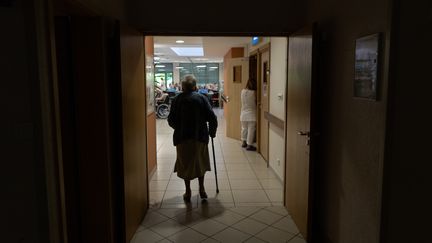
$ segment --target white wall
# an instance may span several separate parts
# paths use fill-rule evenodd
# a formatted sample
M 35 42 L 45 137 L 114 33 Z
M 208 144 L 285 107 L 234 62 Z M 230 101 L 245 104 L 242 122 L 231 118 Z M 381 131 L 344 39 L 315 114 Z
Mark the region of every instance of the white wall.
M 270 57 L 270 84 L 269 107 L 270 113 L 282 120 L 285 120 L 285 96 L 287 64 L 287 38 L 281 37 L 273 37 L 269 39 L 271 44 Z M 285 164 L 285 152 L 284 131 L 270 123 L 269 136 L 269 162 L 270 166 L 282 181 L 284 178 Z

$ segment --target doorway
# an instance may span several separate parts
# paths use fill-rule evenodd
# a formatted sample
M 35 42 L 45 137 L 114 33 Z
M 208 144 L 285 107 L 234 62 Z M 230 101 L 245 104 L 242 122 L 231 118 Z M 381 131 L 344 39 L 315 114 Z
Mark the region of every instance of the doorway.
M 109 126 L 117 127 L 122 127 L 120 134 L 113 134 L 113 136 L 122 136 L 123 142 L 118 146 L 124 146 L 121 152 L 115 155 L 123 163 L 132 159 L 137 167 L 127 167 L 124 163 L 119 167 L 114 167 L 120 170 L 113 172 L 114 176 L 110 174 L 113 184 L 119 183 L 123 186 L 118 192 L 131 199 L 121 198 L 120 201 L 113 199 L 117 206 L 113 206 L 114 208 L 123 207 L 124 211 L 120 213 L 112 212 L 112 215 L 116 215 L 120 221 L 125 223 L 125 232 L 123 233 L 126 239 L 131 239 L 135 232 L 137 226 L 143 223 L 138 216 L 142 217 L 147 208 L 146 204 L 150 201 L 146 196 L 152 197 L 152 192 L 147 192 L 148 187 L 145 183 L 152 183 L 151 179 L 145 177 L 150 173 L 151 176 L 156 175 L 147 167 L 149 164 L 149 152 L 142 149 L 150 149 L 149 130 L 149 126 L 152 126 L 149 122 L 148 116 L 144 116 L 148 110 L 146 107 L 150 101 L 145 99 L 147 94 L 154 94 L 146 88 L 144 82 L 142 87 L 129 86 L 124 82 L 122 87 L 115 86 L 123 92 L 122 95 L 110 93 L 115 92 L 115 88 L 108 88 L 106 95 L 112 95 L 116 100 L 111 104 L 107 104 L 107 107 L 117 102 L 121 102 L 124 105 L 118 110 L 112 108 L 107 108 L 110 111 L 121 112 L 123 118 L 121 121 L 113 119 Z M 215 195 L 213 203 L 226 206 L 227 208 L 237 205 L 252 206 L 251 203 L 256 205 L 276 207 L 283 206 L 282 198 L 273 201 L 270 199 L 273 195 L 267 194 L 266 189 L 271 190 L 274 183 L 269 179 L 268 163 L 264 158 L 259 156 L 255 153 L 242 151 L 239 141 L 228 137 L 221 136 L 220 140 L 215 143 L 215 151 L 219 152 L 216 158 L 216 165 L 220 173 L 218 173 L 221 189 L 225 186 L 230 186 L 230 192 Z M 118 44 L 120 48 L 120 55 L 121 69 L 114 77 L 137 84 L 140 79 L 144 80 L 144 69 L 147 69 L 148 64 L 146 56 L 149 56 L 144 51 L 146 44 L 142 35 L 138 32 L 131 30 L 123 30 L 117 27 L 119 31 L 119 39 L 114 39 L 109 43 L 113 45 Z M 260 66 L 257 76 L 260 75 L 260 95 L 266 94 L 267 98 L 270 94 L 270 84 L 271 80 L 270 75 L 270 46 L 267 54 L 264 52 L 260 54 L 260 59 L 264 60 Z M 129 124 L 126 113 L 130 112 L 130 121 L 137 121 L 133 115 L 137 110 L 145 111 L 140 117 L 140 121 L 144 121 L 147 127 L 137 126 L 130 131 L 125 128 L 125 124 Z M 258 220 L 260 214 L 269 214 L 274 213 L 282 217 L 279 219 L 286 218 L 280 211 L 276 212 L 265 209 L 266 211 L 259 210 L 251 214 L 255 214 L 259 223 L 267 223 Z M 126 138 L 127 134 L 132 138 L 139 139 L 141 145 L 137 147 L 136 144 L 126 145 L 126 141 L 134 141 Z M 170 187 L 172 173 L 171 173 L 164 192 L 163 197 L 167 195 L 168 187 L 173 188 L 178 187 L 179 183 Z M 142 191 L 138 202 L 136 199 L 134 191 Z M 132 203 L 137 211 L 131 213 L 128 203 Z M 145 130 L 140 130 L 138 138 L 133 130 L 138 127 Z M 172 163 L 173 159 L 172 152 L 165 158 Z M 243 215 L 230 209 L 227 213 L 234 215 Z M 227 123 L 221 119 L 221 128 L 227 128 Z M 129 222 L 126 218 L 132 215 L 139 215 Z M 249 73 L 248 68 L 241 72 L 244 77 Z M 157 138 L 156 140 L 156 152 L 163 148 L 162 145 L 158 148 Z M 232 83 L 237 80 L 233 72 L 229 76 L 233 77 Z M 128 97 L 127 94 L 131 94 L 130 99 L 123 100 L 119 97 Z M 179 207 L 174 205 L 175 199 L 165 204 L 173 204 L 172 207 Z M 209 173 L 208 182 L 213 181 L 214 178 Z M 140 106 L 134 99 L 140 96 Z M 160 206 L 165 208 L 163 198 L 160 202 Z M 135 179 L 139 177 L 142 179 L 134 180 L 128 175 L 134 175 Z M 172 220 L 175 215 L 164 215 Z M 131 184 L 138 185 L 141 189 L 134 188 Z M 212 184 L 208 184 L 206 189 L 210 190 Z M 249 187 L 249 192 L 240 192 L 246 190 L 245 187 Z M 230 91 L 230 86 L 223 86 L 221 82 L 220 87 L 227 87 Z M 222 110 L 218 110 L 219 116 L 223 114 Z M 144 162 L 144 166 L 138 166 L 137 160 L 139 164 Z M 144 174 L 136 175 L 137 170 Z M 132 157 L 125 157 L 130 152 Z M 223 225 L 230 224 L 217 221 Z M 154 182 L 158 186 L 165 187 L 158 183 Z M 292 233 L 295 238 L 298 233 Z M 133 92 L 141 90 L 139 94 Z M 137 104 L 133 107 L 129 104 Z M 256 189 L 259 185 L 262 189 Z M 196 207 L 198 209 L 198 197 Z M 224 79 L 223 84 L 228 81 Z M 267 120 L 265 116 L 261 119 Z M 251 63 L 247 63 L 247 68 Z M 156 168 L 164 163 L 160 163 Z M 259 182 L 254 184 L 252 181 Z M 223 212 L 218 213 L 222 216 Z M 249 56 L 244 58 L 248 60 Z M 238 88 L 233 88 L 231 90 L 235 90 Z M 262 128 L 259 134 L 262 134 Z M 265 183 L 267 188 L 263 187 Z M 132 127 L 137 124 L 133 123 Z M 226 182 L 222 182 L 225 178 Z M 263 198 L 267 198 L 266 202 Z M 267 149 L 267 156 L 269 157 Z M 173 79 L 175 83 L 175 77 Z

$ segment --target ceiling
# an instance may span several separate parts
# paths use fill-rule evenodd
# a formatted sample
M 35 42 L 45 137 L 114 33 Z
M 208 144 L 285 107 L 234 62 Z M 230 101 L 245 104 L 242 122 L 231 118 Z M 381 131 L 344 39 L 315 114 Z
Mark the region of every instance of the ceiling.
M 202 37 L 178 36 L 164 37 L 158 36 L 154 38 L 154 46 L 155 62 L 168 63 L 173 63 L 177 62 L 182 63 L 207 63 L 216 62 L 221 63 L 225 54 L 233 47 L 246 47 L 251 40 L 251 37 Z M 170 47 L 202 47 L 204 52 L 204 56 L 197 57 L 185 56 L 178 56 Z M 177 40 L 183 40 L 185 43 L 176 43 Z

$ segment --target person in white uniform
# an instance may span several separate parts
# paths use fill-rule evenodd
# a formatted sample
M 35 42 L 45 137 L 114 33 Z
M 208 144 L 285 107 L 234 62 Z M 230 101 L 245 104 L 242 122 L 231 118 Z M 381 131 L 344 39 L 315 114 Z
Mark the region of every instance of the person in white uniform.
M 243 143 L 242 142 L 242 147 L 246 147 L 247 150 L 252 151 L 256 151 L 256 147 L 253 146 L 254 139 L 256 127 L 256 114 L 257 110 L 256 99 L 256 91 L 257 87 L 256 80 L 252 78 L 250 78 L 247 83 L 245 88 L 241 92 L 241 110 L 240 119 L 242 127 L 241 135 Z

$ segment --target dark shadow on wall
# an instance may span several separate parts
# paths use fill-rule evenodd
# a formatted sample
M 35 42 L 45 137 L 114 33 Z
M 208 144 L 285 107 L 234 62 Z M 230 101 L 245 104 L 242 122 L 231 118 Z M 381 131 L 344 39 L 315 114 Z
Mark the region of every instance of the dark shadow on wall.
M 284 0 L 275 0 L 256 3 L 240 1 L 221 0 L 208 5 L 199 0 L 176 1 L 171 1 L 167 7 L 167 2 L 161 1 L 152 1 L 128 0 L 125 9 L 129 24 L 147 33 L 166 35 L 172 35 L 189 33 L 194 35 L 201 34 L 209 34 L 214 35 L 221 34 L 228 35 L 232 33 L 249 35 L 263 33 L 289 33 L 301 28 L 306 16 L 305 11 L 306 1 Z

